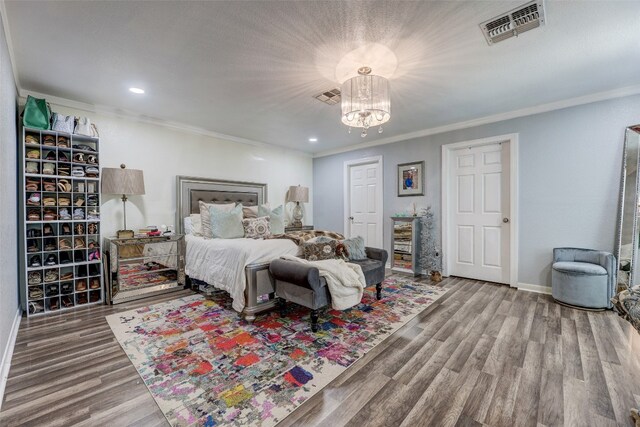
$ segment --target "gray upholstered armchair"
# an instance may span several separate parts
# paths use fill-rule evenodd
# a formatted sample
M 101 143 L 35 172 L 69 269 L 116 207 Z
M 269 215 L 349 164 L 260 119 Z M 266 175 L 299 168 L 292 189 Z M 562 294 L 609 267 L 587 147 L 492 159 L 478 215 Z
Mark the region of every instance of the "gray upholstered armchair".
M 562 303 L 590 309 L 603 309 L 612 307 L 611 299 L 615 292 L 616 276 L 616 265 L 615 258 L 611 253 L 596 250 L 576 248 L 555 248 L 553 252 L 552 281 L 552 295 L 554 299 Z

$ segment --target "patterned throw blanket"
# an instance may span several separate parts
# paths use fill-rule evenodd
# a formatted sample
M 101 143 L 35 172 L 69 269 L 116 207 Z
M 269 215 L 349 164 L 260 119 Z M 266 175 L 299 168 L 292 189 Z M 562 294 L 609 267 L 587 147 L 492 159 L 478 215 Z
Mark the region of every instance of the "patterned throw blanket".
M 295 231 L 282 234 L 276 234 L 269 237 L 269 238 L 274 239 L 289 239 L 296 243 L 299 247 L 305 242 L 313 238 L 321 236 L 325 236 L 333 239 L 340 240 L 344 240 L 344 236 L 339 233 L 329 231 L 317 230 L 310 230 L 306 231 Z
M 624 290 L 613 297 L 611 300 L 618 314 L 628 321 L 640 332 L 640 284 L 633 287 L 625 290 Z

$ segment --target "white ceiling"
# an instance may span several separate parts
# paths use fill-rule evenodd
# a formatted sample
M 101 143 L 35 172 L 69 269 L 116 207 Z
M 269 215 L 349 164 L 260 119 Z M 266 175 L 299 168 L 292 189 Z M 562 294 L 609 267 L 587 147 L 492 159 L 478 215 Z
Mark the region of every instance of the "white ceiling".
M 59 2 L 6 0 L 5 5 L 20 88 L 96 105 L 101 105 L 198 127 L 237 137 L 313 152 L 339 148 L 364 142 L 357 131 L 349 135 L 339 119 L 339 106 L 328 106 L 313 99 L 311 95 L 337 86 L 336 67 L 348 53 L 368 44 L 379 43 L 392 51 L 398 64 L 391 77 L 392 115 L 383 135 L 369 134 L 369 141 L 603 91 L 640 84 L 640 24 L 640 1 L 546 2 L 547 26 L 488 47 L 477 24 L 521 4 L 525 1 L 319 2 L 240 1 L 182 2 L 109 2 L 103 1 Z M 127 92 L 130 85 L 146 88 L 146 95 L 137 96 Z M 386 58 L 367 58 L 367 62 L 385 62 Z M 308 137 L 318 137 L 318 143 L 309 144 Z

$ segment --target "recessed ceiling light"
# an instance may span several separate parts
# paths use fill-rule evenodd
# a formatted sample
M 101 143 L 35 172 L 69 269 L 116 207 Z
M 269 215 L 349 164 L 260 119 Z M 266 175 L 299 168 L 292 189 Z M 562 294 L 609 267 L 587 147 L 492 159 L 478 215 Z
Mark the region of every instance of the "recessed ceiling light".
M 144 89 L 134 87 L 130 87 L 132 88 L 129 88 L 129 91 L 136 94 L 143 94 L 145 93 Z
M 319 141 L 318 140 L 318 139 L 314 137 L 312 137 L 307 140 L 312 143 Z

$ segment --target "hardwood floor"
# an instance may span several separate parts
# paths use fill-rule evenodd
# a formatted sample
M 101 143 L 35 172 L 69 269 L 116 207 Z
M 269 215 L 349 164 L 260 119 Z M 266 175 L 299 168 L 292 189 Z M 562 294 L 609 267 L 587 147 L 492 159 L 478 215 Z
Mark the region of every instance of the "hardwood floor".
M 632 327 L 612 312 L 586 312 L 557 305 L 549 296 L 514 290 L 504 286 L 450 277 L 440 284 L 450 291 L 281 422 L 279 426 L 417 426 L 456 425 L 526 426 L 551 425 L 586 426 L 633 425 L 628 410 L 640 404 L 640 337 Z M 105 315 L 186 295 L 191 291 L 181 292 L 112 307 L 102 306 L 75 312 L 22 321 L 18 335 L 0 418 L 0 425 L 95 426 L 144 426 L 167 425 L 166 421 L 132 365 L 116 341 L 105 320 Z

